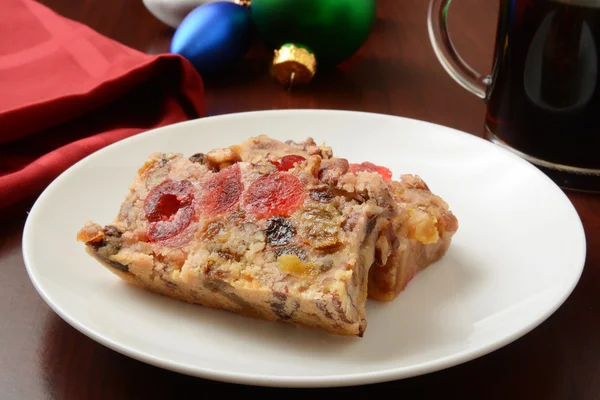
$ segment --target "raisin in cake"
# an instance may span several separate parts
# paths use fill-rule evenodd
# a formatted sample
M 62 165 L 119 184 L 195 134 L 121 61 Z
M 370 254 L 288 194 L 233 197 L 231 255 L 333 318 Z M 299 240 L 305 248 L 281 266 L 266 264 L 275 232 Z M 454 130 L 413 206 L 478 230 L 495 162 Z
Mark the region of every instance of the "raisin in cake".
M 262 134 L 230 148 L 244 160 L 269 160 L 283 170 L 316 157 L 324 158 L 319 175 L 322 179 L 331 183 L 339 190 L 353 192 L 356 186 L 380 185 L 382 180 L 389 186 L 397 208 L 395 215 L 384 226 L 383 233 L 377 243 L 377 253 L 374 264 L 369 272 L 368 297 L 380 301 L 389 301 L 395 299 L 417 273 L 440 259 L 445 255 L 458 228 L 458 221 L 446 202 L 439 196 L 432 193 L 425 182 L 417 175 L 403 175 L 397 180 L 392 180 L 392 174 L 389 169 L 367 162 L 356 164 L 348 164 L 345 159 L 334 157 L 332 149 L 324 145 L 317 145 L 312 138 L 299 142 L 290 141 L 282 142 Z
M 114 221 L 106 226 L 89 221 L 76 236 L 99 262 L 125 281 L 148 290 L 185 301 L 266 320 L 277 320 L 348 336 L 362 336 L 366 326 L 365 308 L 369 269 L 374 260 L 375 246 L 395 208 L 388 185 L 352 188 L 356 193 L 333 192 L 329 177 L 336 176 L 335 163 L 328 166 L 326 149 L 314 150 L 308 162 L 281 170 L 273 163 L 258 159 L 248 162 L 232 149 L 217 149 L 206 154 L 196 154 L 188 159 L 180 154 L 153 154 L 140 169 Z M 323 167 L 333 173 L 318 179 Z

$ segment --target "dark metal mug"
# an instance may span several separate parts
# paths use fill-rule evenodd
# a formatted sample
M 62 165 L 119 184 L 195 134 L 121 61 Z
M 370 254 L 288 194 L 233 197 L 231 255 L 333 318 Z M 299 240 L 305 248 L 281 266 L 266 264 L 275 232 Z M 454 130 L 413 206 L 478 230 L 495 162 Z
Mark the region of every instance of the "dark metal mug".
M 490 75 L 484 75 L 475 71 L 463 61 L 452 44 L 447 30 L 446 17 L 451 0 L 429 0 L 428 27 L 434 51 L 445 70 L 462 86 L 487 103 L 485 130 L 488 139 L 528 160 L 549 175 L 556 183 L 565 188 L 600 192 L 600 0 L 499 0 L 500 4 L 493 67 Z

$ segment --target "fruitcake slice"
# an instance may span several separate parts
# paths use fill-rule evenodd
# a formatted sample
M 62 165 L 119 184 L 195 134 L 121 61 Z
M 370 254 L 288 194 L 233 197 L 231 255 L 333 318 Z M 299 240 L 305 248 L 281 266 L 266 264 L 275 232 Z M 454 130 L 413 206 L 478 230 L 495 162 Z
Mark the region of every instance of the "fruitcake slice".
M 445 255 L 458 228 L 458 221 L 446 202 L 440 197 L 431 192 L 426 183 L 417 175 L 402 175 L 399 180 L 392 180 L 392 172 L 387 168 L 368 162 L 357 164 L 349 164 L 343 159 L 334 155 L 330 147 L 316 144 L 312 138 L 299 142 L 288 141 L 282 142 L 262 134 L 231 148 L 244 160 L 268 159 L 283 170 L 318 157 L 323 159 L 319 174 L 322 179 L 352 193 L 352 187 L 358 185 L 364 187 L 376 186 L 380 188 L 382 179 L 389 188 L 397 210 L 384 227 L 382 236 L 378 239 L 375 263 L 369 271 L 368 290 L 368 297 L 380 301 L 389 301 L 395 299 L 406 286 L 416 273 L 439 260 Z M 372 189 L 368 194 L 376 196 L 381 204 L 388 202 L 385 191 Z M 330 179 L 334 170 L 330 166 L 338 166 L 336 179 Z
M 274 164 L 263 160 L 242 163 L 238 154 L 229 149 L 218 149 L 205 155 L 197 154 L 188 159 L 180 154 L 153 154 L 139 170 L 115 220 L 105 227 L 90 221 L 78 233 L 78 240 L 85 243 L 87 251 L 111 271 L 126 281 L 151 291 L 182 300 L 266 320 L 276 320 L 324 330 L 335 334 L 361 336 L 366 328 L 365 304 L 367 299 L 367 278 L 375 253 L 375 245 L 393 208 L 374 200 L 360 201 L 331 190 L 331 186 L 318 178 L 321 158 L 283 171 Z

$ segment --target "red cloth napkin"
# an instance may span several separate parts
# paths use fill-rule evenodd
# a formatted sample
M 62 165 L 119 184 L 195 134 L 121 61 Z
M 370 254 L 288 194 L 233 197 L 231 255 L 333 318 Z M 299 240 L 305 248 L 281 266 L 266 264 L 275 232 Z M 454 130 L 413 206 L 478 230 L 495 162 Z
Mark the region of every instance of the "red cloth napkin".
M 0 6 L 0 211 L 6 215 L 8 209 L 24 209 L 56 177 L 74 163 L 102 147 L 122 139 L 156 127 L 203 116 L 204 112 L 204 96 L 202 78 L 187 60 L 177 55 L 167 54 L 152 56 L 131 49 L 101 35 L 86 26 L 58 15 L 44 6 L 32 0 L 2 0 Z

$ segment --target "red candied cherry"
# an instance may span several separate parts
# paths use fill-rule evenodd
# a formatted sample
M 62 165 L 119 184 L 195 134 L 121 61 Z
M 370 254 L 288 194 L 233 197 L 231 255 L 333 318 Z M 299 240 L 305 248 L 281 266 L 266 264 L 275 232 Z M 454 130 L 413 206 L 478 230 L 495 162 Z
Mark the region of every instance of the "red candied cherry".
M 392 176 L 392 172 L 388 168 L 381 166 L 379 166 L 369 162 L 364 162 L 360 164 L 350 164 L 349 168 L 350 172 L 354 173 L 363 171 L 368 172 L 375 172 L 382 176 L 382 177 L 386 182 L 391 180 Z
M 241 181 L 241 171 L 237 163 L 214 174 L 204 183 L 201 195 L 198 202 L 201 212 L 206 215 L 211 216 L 222 213 L 232 208 L 239 200 L 243 191 L 243 185 Z
M 306 160 L 306 158 L 302 156 L 298 155 L 286 155 L 279 159 L 274 161 L 273 163 L 279 171 L 287 171 L 293 168 L 295 163 L 300 163 Z
M 304 202 L 304 187 L 298 178 L 285 172 L 275 172 L 268 175 L 263 176 L 250 185 L 243 199 L 244 206 L 248 212 L 260 218 L 266 218 L 274 216 L 289 216 Z
M 187 180 L 178 181 L 167 179 L 152 189 L 144 201 L 144 212 L 149 222 L 146 233 L 148 237 L 151 241 L 161 241 L 171 238 L 184 230 L 190 223 L 194 216 L 194 189 L 192 184 Z

